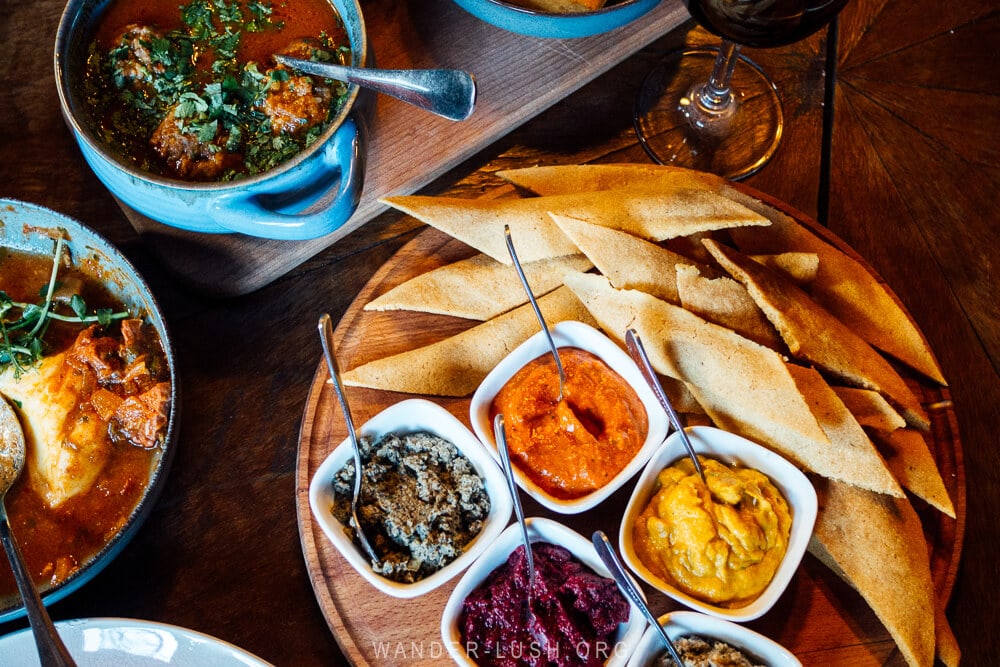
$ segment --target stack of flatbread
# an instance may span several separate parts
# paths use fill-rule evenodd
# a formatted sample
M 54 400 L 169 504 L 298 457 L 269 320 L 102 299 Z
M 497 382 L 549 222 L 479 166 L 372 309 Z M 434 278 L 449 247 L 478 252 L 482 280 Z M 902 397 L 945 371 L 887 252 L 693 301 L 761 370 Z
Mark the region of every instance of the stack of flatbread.
M 927 547 L 912 497 L 953 518 L 956 512 L 923 433 L 931 423 L 919 397 L 899 369 L 942 385 L 946 382 L 926 341 L 897 302 L 861 263 L 786 215 L 711 175 L 668 167 L 634 165 L 531 167 L 499 173 L 525 196 L 484 200 L 419 196 L 389 197 L 385 202 L 471 246 L 478 254 L 415 277 L 368 302 L 370 310 L 413 310 L 452 315 L 476 321 L 466 331 L 433 344 L 369 362 L 343 374 L 346 385 L 441 396 L 469 396 L 485 376 L 512 349 L 537 331 L 537 323 L 506 249 L 504 227 L 508 228 L 546 321 L 579 320 L 596 326 L 621 343 L 628 328 L 636 329 L 676 408 L 691 422 L 712 423 L 770 447 L 811 475 L 820 497 L 820 511 L 809 550 L 857 590 L 887 627 L 910 666 L 932 665 L 937 654 L 947 665 L 958 664 L 959 650 L 942 613 L 937 616 Z

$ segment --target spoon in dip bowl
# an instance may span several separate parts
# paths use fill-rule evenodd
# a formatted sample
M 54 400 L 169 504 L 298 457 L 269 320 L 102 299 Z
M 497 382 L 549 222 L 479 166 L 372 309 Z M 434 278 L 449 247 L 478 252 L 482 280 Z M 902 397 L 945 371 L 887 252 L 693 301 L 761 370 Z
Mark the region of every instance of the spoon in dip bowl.
M 396 98 L 445 118 L 458 121 L 467 119 L 473 113 L 476 97 L 476 86 L 474 76 L 465 71 L 440 69 L 422 70 L 384 70 L 352 67 L 330 63 L 305 60 L 275 53 L 274 58 L 276 62 L 304 73 L 358 85 Z
M 634 329 L 628 329 L 625 336 L 626 346 L 631 357 L 637 363 L 644 378 L 668 416 L 670 423 L 677 431 L 682 442 L 688 453 L 696 471 L 705 485 L 708 485 L 704 472 L 688 436 L 681 423 L 678 415 L 667 397 L 663 388 L 658 379 L 638 334 Z
M 564 387 L 566 379 L 565 372 L 556 346 L 552 336 L 518 258 L 514 247 L 509 225 L 504 225 L 506 243 L 508 251 L 521 282 L 527 294 L 530 303 L 545 335 L 555 361 L 559 377 L 559 392 L 557 402 L 562 402 L 564 398 Z
M 621 591 L 643 614 L 648 621 L 657 629 L 666 648 L 676 665 L 680 666 L 685 664 L 669 636 L 647 604 L 641 593 L 628 575 L 604 532 L 599 530 L 592 533 L 592 542 L 600 558 L 609 571 Z
M 507 445 L 503 413 L 494 417 L 494 435 L 503 470 L 511 497 L 513 506 L 522 537 L 528 573 L 525 610 L 527 627 L 532 636 L 540 645 L 543 651 L 547 644 L 543 633 L 538 631 L 538 622 L 532 607 L 532 596 L 535 586 L 536 572 L 532 550 L 526 522 L 520 500 Z
M 355 470 L 350 520 L 355 530 L 358 541 L 365 552 L 374 564 L 378 564 L 380 559 L 366 536 L 357 514 L 357 508 L 360 496 L 362 476 L 362 465 L 360 448 L 356 431 L 341 380 L 333 349 L 333 329 L 330 315 L 324 313 L 319 320 L 318 326 L 323 348 L 324 354 L 333 385 L 341 406 L 350 441 L 352 445 Z
M 24 562 L 19 548 L 12 534 L 4 502 L 7 492 L 21 474 L 25 463 L 26 446 L 23 432 L 16 414 L 4 396 L 0 396 L 0 537 L 12 568 L 17 586 L 24 603 L 27 615 L 34 637 L 42 667 L 72 666 L 76 664 L 68 652 L 44 606 Z

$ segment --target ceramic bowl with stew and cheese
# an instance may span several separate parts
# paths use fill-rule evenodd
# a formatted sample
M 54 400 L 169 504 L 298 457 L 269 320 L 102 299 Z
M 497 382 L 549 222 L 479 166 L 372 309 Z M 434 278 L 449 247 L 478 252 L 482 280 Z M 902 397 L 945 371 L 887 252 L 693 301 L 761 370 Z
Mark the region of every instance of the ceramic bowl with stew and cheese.
M 6 335 L 0 345 L 0 394 L 11 404 L 24 432 L 28 451 L 24 470 L 5 497 L 12 532 L 45 603 L 60 600 L 93 578 L 124 549 L 152 510 L 165 483 L 179 426 L 179 392 L 174 353 L 164 317 L 150 288 L 129 261 L 103 237 L 81 223 L 41 206 L 0 198 L 0 303 Z M 9 567 L 0 567 L 0 623 L 26 613 Z M 49 312 L 56 316 L 32 336 L 33 327 L 17 327 L 41 301 L 50 301 Z M 32 338 L 40 343 L 41 355 L 34 359 L 28 355 Z M 61 258 L 53 274 L 56 255 Z
M 605 3 L 594 0 L 455 0 L 456 4 L 481 20 L 508 31 L 533 37 L 562 39 L 587 37 L 607 32 L 629 24 L 648 12 L 661 0 L 609 0 Z
M 362 67 L 370 61 L 365 25 L 358 0 L 289 0 L 281 2 L 238 0 L 173 2 L 169 0 L 69 0 L 61 18 L 55 42 L 55 70 L 62 113 L 90 167 L 115 197 L 132 209 L 155 221 L 193 232 L 233 233 L 287 241 L 322 237 L 343 225 L 355 211 L 363 187 L 371 97 L 352 85 L 302 75 L 274 63 L 273 53 Z
M 409 399 L 389 406 L 356 429 L 362 444 L 362 489 L 358 512 L 360 522 L 367 527 L 365 535 L 381 560 L 376 566 L 364 552 L 348 529 L 354 476 L 353 446 L 348 438 L 338 445 L 316 470 L 309 486 L 310 511 L 328 539 L 360 575 L 381 592 L 399 598 L 412 598 L 425 594 L 452 579 L 484 552 L 507 525 L 513 506 L 503 473 L 469 429 L 443 407 L 424 399 Z
M 495 414 L 502 413 L 515 481 L 531 497 L 549 509 L 562 514 L 578 514 L 598 505 L 636 474 L 666 437 L 669 420 L 635 364 L 623 349 L 598 330 L 582 322 L 564 321 L 551 327 L 552 338 L 559 352 L 566 376 L 563 401 L 558 401 L 558 374 L 545 333 L 540 331 L 516 348 L 491 371 L 475 391 L 470 403 L 470 421 L 477 436 L 499 461 L 494 429 Z
M 811 536 L 817 513 L 817 494 L 806 476 L 783 457 L 745 438 L 711 426 L 693 426 L 685 429 L 708 481 L 708 492 L 693 466 L 678 432 L 672 433 L 645 466 L 627 505 L 618 536 L 623 562 L 645 582 L 691 609 L 736 622 L 752 621 L 769 611 L 786 589 L 801 562 Z

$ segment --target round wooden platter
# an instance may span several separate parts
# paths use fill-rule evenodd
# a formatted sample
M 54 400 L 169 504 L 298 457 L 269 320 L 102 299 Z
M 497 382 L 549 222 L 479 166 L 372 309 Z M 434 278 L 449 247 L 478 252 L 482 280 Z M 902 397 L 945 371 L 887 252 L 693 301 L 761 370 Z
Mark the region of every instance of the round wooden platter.
M 304 412 L 298 450 L 296 492 L 297 516 L 303 551 L 317 600 L 331 629 L 346 656 L 356 665 L 439 665 L 451 662 L 440 635 L 440 615 L 459 576 L 426 596 L 404 601 L 379 592 L 358 575 L 327 539 L 311 514 L 308 499 L 309 482 L 319 465 L 346 436 L 346 427 L 324 363 L 320 358 Z M 890 636 L 865 602 L 853 589 L 808 553 L 780 603 L 762 618 L 747 625 L 786 646 L 806 665 L 905 665 Z M 447 338 L 476 323 L 456 318 L 421 313 L 364 311 L 366 302 L 417 274 L 474 254 L 471 248 L 430 227 L 408 243 L 374 275 L 342 317 L 334 335 L 339 364 L 344 369 Z M 960 556 L 965 513 L 964 472 L 956 419 L 948 390 L 915 378 L 908 378 L 928 408 L 932 423 L 928 440 L 957 511 L 956 521 L 914 501 L 923 519 L 939 610 L 942 614 L 954 582 Z M 616 538 L 632 485 L 628 484 L 594 510 L 575 516 L 557 516 L 522 495 L 527 516 L 551 516 L 586 536 L 599 528 Z M 412 395 L 350 387 L 346 388 L 355 423 L 360 425 L 383 409 Z M 807 216 L 755 190 L 738 185 L 752 195 L 789 214 L 818 235 L 862 261 L 848 246 Z M 428 397 L 453 413 L 468 426 L 469 398 Z M 656 614 L 680 608 L 667 597 L 647 588 L 645 592 Z

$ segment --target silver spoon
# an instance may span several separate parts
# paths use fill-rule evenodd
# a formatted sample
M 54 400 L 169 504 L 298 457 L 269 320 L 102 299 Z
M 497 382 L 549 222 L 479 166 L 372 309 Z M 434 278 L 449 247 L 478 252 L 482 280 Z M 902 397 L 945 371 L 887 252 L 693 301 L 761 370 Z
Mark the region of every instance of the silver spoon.
M 623 566 L 606 535 L 603 531 L 598 530 L 593 533 L 592 542 L 599 556 L 609 571 L 621 591 L 643 614 L 648 621 L 657 629 L 664 644 L 677 666 L 685 665 L 668 634 L 646 603 L 642 595 L 625 571 Z
M 707 481 L 701 465 L 694 450 L 693 446 L 675 410 L 666 395 L 653 368 L 639 336 L 634 329 L 627 329 L 625 337 L 626 345 L 630 355 L 639 367 L 645 380 L 652 390 L 666 413 L 673 428 L 677 430 L 697 473 L 707 487 Z
M 340 377 L 333 349 L 333 329 L 330 315 L 325 313 L 319 319 L 318 326 L 327 365 L 338 398 L 341 405 L 350 440 L 352 445 L 355 468 L 353 492 L 351 504 L 351 520 L 361 546 L 374 564 L 380 563 L 380 559 L 367 538 L 357 514 L 357 507 L 360 495 L 362 478 L 362 466 L 361 455 L 357 435 Z
M 528 581 L 525 610 L 527 626 L 532 636 L 544 649 L 547 643 L 543 634 L 538 631 L 538 622 L 532 607 L 532 594 L 535 584 L 536 572 L 529 534 L 514 476 L 506 439 L 503 414 L 497 414 L 494 419 L 494 435 L 500 457 L 501 464 L 512 500 L 516 518 L 520 528 L 524 547 L 528 571 Z
M 556 364 L 559 378 L 559 387 L 558 402 L 563 402 L 564 396 L 565 374 L 558 351 L 546 322 L 531 288 L 528 282 L 516 253 L 513 243 L 509 225 L 505 225 L 504 229 L 507 248 L 517 273 L 526 292 L 530 303 L 545 335 Z
M 466 71 L 441 69 L 419 70 L 384 70 L 353 67 L 301 59 L 275 53 L 274 61 L 304 73 L 358 85 L 396 98 L 445 118 L 458 121 L 467 119 L 473 112 L 476 99 L 475 77 Z
M 61 639 L 41 600 L 40 596 L 24 563 L 22 554 L 12 534 L 4 502 L 7 492 L 20 475 L 25 463 L 25 439 L 18 419 L 13 409 L 4 397 L 0 396 L 0 537 L 12 568 L 17 586 L 23 601 L 35 641 L 42 667 L 72 666 L 76 664 Z

